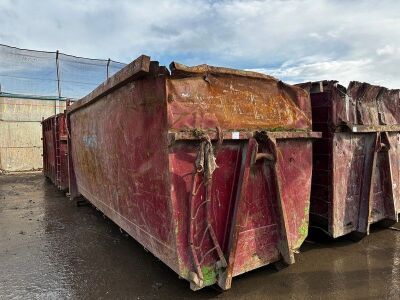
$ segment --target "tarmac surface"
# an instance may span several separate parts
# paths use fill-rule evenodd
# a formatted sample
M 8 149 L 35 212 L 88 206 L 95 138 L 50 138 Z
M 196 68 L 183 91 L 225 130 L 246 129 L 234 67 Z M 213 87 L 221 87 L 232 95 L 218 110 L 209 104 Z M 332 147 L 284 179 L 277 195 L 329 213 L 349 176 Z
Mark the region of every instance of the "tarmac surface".
M 176 274 L 129 236 L 120 231 L 118 227 L 90 205 L 79 207 L 67 198 L 39 173 L 0 176 L 0 299 L 208 299 L 212 298 L 231 299 L 400 299 L 400 230 L 374 228 L 371 234 L 358 243 L 342 238 L 334 241 L 320 235 L 308 239 L 297 256 L 295 264 L 278 272 L 269 266 L 255 270 L 233 279 L 232 288 L 224 293 L 208 287 L 196 292 L 191 292 L 188 282 L 179 279 Z

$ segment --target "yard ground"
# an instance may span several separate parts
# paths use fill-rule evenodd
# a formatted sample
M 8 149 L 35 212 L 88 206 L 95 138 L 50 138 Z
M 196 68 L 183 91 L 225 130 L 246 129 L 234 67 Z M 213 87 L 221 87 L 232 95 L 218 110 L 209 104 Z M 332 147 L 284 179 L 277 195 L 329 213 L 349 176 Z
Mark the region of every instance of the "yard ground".
M 40 174 L 0 175 L 0 299 L 187 299 L 221 298 L 227 299 L 400 299 L 400 231 L 392 230 L 373 229 L 372 234 L 356 244 L 344 238 L 335 241 L 319 236 L 306 242 L 297 256 L 295 264 L 278 272 L 268 266 L 234 278 L 231 290 L 221 293 L 209 287 L 193 293 L 189 288 L 189 283 L 179 279 L 177 275 L 134 240 L 120 231 L 118 227 L 91 206 L 78 207 L 60 192 Z

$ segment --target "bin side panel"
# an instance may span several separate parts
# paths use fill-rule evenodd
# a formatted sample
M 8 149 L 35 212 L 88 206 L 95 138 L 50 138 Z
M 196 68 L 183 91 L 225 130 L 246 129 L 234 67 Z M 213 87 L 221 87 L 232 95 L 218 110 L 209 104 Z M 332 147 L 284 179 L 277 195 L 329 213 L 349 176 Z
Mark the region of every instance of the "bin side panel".
M 381 90 L 376 100 L 380 113 L 379 117 L 380 117 L 381 124 L 385 125 L 400 124 L 399 115 L 399 91 L 386 89 L 388 88 L 381 87 Z
M 322 139 L 315 141 L 313 145 L 313 167 L 312 178 L 311 201 L 311 206 L 310 211 L 313 217 L 313 220 L 320 225 L 327 226 L 330 213 L 331 201 L 331 195 L 332 187 L 331 189 L 332 173 L 332 139 L 328 138 L 322 138 Z M 322 144 L 325 147 L 318 147 Z
M 350 82 L 347 92 L 356 102 L 357 118 L 357 124 L 364 125 L 377 125 L 381 124 L 379 118 L 379 111 L 381 111 L 376 100 L 382 88 L 378 86 L 372 86 L 368 84 L 364 83 L 356 82 Z
M 59 168 L 60 179 L 58 184 L 60 189 L 64 190 L 68 189 L 69 185 L 68 174 L 68 159 L 67 155 L 68 155 L 67 133 L 66 131 L 65 114 L 63 113 L 64 114 L 59 114 L 57 118 L 58 126 L 57 125 L 58 132 L 59 144 L 60 150 L 59 148 L 60 164 Z
M 312 168 L 312 140 L 307 140 L 283 139 L 278 141 L 278 160 L 281 182 L 281 195 L 286 215 L 288 219 L 288 234 L 289 244 L 292 249 L 298 249 L 304 241 L 308 234 L 309 216 L 311 184 Z
M 399 132 L 387 133 L 389 150 L 387 147 L 381 148 L 377 155 L 375 172 L 373 175 L 373 194 L 370 212 L 369 222 L 372 223 L 385 219 L 397 220 L 398 203 L 397 196 L 398 192 L 396 187 L 399 179 L 398 175 L 399 173 L 398 163 L 399 159 L 399 150 L 398 148 L 399 142 L 398 138 Z
M 400 124 L 400 89 L 395 89 L 397 90 L 389 90 L 388 95 L 388 97 L 384 97 L 382 102 L 385 110 L 385 115 L 387 122 L 387 124 Z
M 198 141 L 186 141 L 182 142 L 177 142 L 170 148 L 170 152 L 171 192 L 173 204 L 176 209 L 175 217 L 178 222 L 176 229 L 178 233 L 178 241 L 177 248 L 179 252 L 179 259 L 181 266 L 181 273 L 183 277 L 189 279 L 189 272 L 196 272 L 193 256 L 190 251 L 189 246 L 189 237 L 190 233 L 189 229 L 191 220 L 190 215 L 190 195 L 193 185 L 193 180 L 194 164 L 196 159 L 199 143 Z M 219 246 L 224 253 L 226 253 L 229 236 L 230 225 L 229 220 L 232 212 L 236 186 L 237 176 L 237 170 L 240 165 L 241 159 L 241 145 L 224 142 L 224 143 L 219 149 L 216 158 L 218 167 L 213 174 L 211 186 L 211 205 L 212 225 L 218 241 Z M 214 269 L 214 265 L 219 259 L 216 251 L 209 252 L 214 246 L 211 239 L 210 234 L 207 230 L 206 215 L 206 202 L 204 185 L 201 185 L 202 178 L 198 178 L 195 183 L 198 188 L 197 194 L 193 198 L 193 205 L 195 213 L 193 221 L 193 241 L 196 248 L 196 255 L 200 263 L 200 267 L 204 277 L 206 286 L 216 282 L 216 273 Z
M 54 116 L 43 121 L 42 125 L 43 127 L 43 131 L 44 163 L 44 167 L 43 171 L 45 176 L 49 178 L 55 184 L 56 176 L 55 178 L 56 170 L 56 164 L 55 157 L 56 153 L 54 136 L 55 132 L 54 123 Z
M 397 217 L 400 212 L 400 133 L 396 132 L 392 132 L 394 133 L 389 133 L 389 140 L 391 148 L 389 152 L 390 158 L 391 168 L 392 182 L 392 186 L 394 201 L 395 215 L 396 213 Z
M 327 101 L 332 101 L 332 123 L 335 126 L 339 126 L 345 123 L 350 124 L 356 124 L 357 120 L 356 102 L 350 97 L 342 91 L 337 88 L 332 88 L 330 93 L 326 93 L 330 99 Z
M 170 199 L 170 187 L 168 167 L 168 158 L 164 78 L 158 77 L 139 80 L 128 83 L 93 103 L 70 113 L 71 153 L 78 191 L 105 214 L 156 256 L 178 273 L 176 256 L 174 224 Z
M 371 204 L 369 222 L 373 223 L 383 219 L 388 215 L 387 206 L 387 202 L 393 202 L 390 187 L 390 169 L 389 162 L 387 158 L 387 154 L 383 152 L 378 152 L 377 154 L 375 171 L 372 179 L 373 185 L 372 190 L 373 194 Z
M 343 108 L 340 101 L 332 101 L 332 89 L 324 92 L 315 92 L 311 94 L 313 130 L 322 132 L 323 138 L 314 141 L 313 146 L 313 169 L 312 178 L 311 201 L 310 213 L 312 222 L 327 229 L 328 225 L 328 221 L 330 217 L 331 205 L 332 155 L 332 141 L 330 129 L 332 125 L 338 123 L 343 117 Z M 327 86 L 331 87 L 330 81 Z
M 48 156 L 46 142 L 47 142 L 46 137 L 47 124 L 46 121 L 43 120 L 41 123 L 42 129 L 42 147 L 43 151 L 42 155 L 43 165 L 43 173 L 47 178 L 48 176 L 49 171 L 48 160 Z
M 241 167 L 243 145 L 224 142 L 217 155 L 217 163 L 219 167 L 213 174 L 212 185 L 212 204 L 213 226 L 219 243 L 227 259 L 230 255 L 228 246 L 231 230 L 239 229 L 237 244 L 234 260 L 233 276 L 235 276 L 280 259 L 280 254 L 278 248 L 280 238 L 276 189 L 273 169 L 262 161 L 255 163 L 251 168 L 251 173 L 244 191 L 244 200 L 238 204 L 235 224 L 230 224 L 233 209 L 238 196 L 237 183 Z M 311 142 L 288 142 L 278 143 L 279 153 L 284 158 L 280 161 L 283 189 L 289 189 L 283 192 L 282 198 L 288 214 L 292 219 L 292 210 L 296 214 L 289 223 L 289 239 L 291 244 L 298 248 L 307 233 L 311 169 Z M 195 272 L 193 257 L 188 249 L 189 241 L 190 212 L 189 199 L 192 188 L 192 175 L 198 148 L 198 142 L 177 144 L 171 149 L 172 197 L 179 214 L 175 217 L 179 220 L 178 227 L 178 247 L 181 253 L 182 273 L 188 276 L 189 271 Z M 200 188 L 194 199 L 196 215 L 194 222 L 194 243 L 196 247 L 202 246 L 195 252 L 202 263 L 201 267 L 206 279 L 206 284 L 212 284 L 216 279 L 216 274 L 211 271 L 218 259 L 217 252 L 213 251 L 203 258 L 203 254 L 208 252 L 213 246 L 211 239 L 206 230 L 204 201 L 205 197 L 204 189 Z M 289 160 L 293 165 L 285 166 Z M 301 148 L 295 154 L 294 148 Z M 201 183 L 197 180 L 196 187 Z M 293 156 L 296 161 L 292 163 Z
M 332 180 L 333 190 L 333 211 L 330 230 L 331 234 L 336 237 L 349 233 L 355 230 L 359 221 L 360 209 L 361 211 L 360 201 L 368 201 L 367 190 L 369 187 L 369 171 L 372 167 L 372 162 L 374 135 L 368 134 L 335 133 L 333 141 L 333 176 Z
M 244 77 L 228 76 L 218 76 L 210 74 L 204 76 L 198 76 L 168 80 L 169 120 L 169 128 L 180 130 L 196 128 L 207 129 L 218 127 L 225 129 L 296 129 L 311 129 L 311 118 L 309 98 L 305 91 L 297 87 L 284 86 L 276 80 L 264 80 Z
M 399 90 L 391 90 L 384 87 L 371 85 L 367 83 L 351 82 L 348 89 L 348 94 L 356 101 L 358 118 L 358 124 L 369 125 L 395 125 L 400 123 L 400 112 L 399 108 L 400 94 Z
M 234 261 L 233 276 L 235 276 L 256 268 L 280 260 L 280 255 L 277 247 L 280 237 L 278 219 L 278 205 L 276 201 L 277 198 L 274 177 L 273 166 L 266 166 L 264 161 L 259 161 L 252 166 L 245 190 L 243 191 L 244 195 L 243 201 L 238 204 L 236 222 L 234 226 L 239 230 L 238 234 L 237 245 Z
M 59 189 L 64 190 L 68 189 L 69 185 L 68 172 L 68 145 L 66 140 L 62 140 L 60 143 L 60 164 L 61 162 L 60 169 L 60 176 Z

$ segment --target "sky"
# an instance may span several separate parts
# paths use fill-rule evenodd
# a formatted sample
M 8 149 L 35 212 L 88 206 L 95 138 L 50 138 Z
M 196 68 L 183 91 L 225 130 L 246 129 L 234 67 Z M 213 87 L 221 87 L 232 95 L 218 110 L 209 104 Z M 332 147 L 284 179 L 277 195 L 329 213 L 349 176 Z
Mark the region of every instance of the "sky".
M 328 79 L 338 80 L 345 85 L 351 80 L 364 81 L 392 88 L 400 88 L 400 1 L 396 0 L 335 0 L 267 0 L 263 1 L 225 0 L 140 1 L 116 0 L 112 1 L 102 0 L 43 0 L 39 1 L 25 0 L 0 0 L 0 43 L 23 48 L 52 51 L 59 50 L 64 53 L 91 58 L 108 58 L 127 63 L 141 54 L 146 54 L 166 65 L 175 60 L 188 65 L 206 64 L 259 71 L 269 74 L 290 83 Z

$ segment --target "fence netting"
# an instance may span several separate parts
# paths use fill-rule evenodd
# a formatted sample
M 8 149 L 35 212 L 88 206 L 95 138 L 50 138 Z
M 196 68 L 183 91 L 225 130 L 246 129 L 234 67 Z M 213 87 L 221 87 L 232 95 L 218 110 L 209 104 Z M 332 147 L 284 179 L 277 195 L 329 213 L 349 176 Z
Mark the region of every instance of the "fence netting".
M 89 93 L 101 83 L 125 66 L 125 64 L 111 60 L 94 59 L 77 57 L 55 52 L 48 52 L 20 49 L 4 45 L 0 45 L 0 92 L 14 94 L 34 96 L 48 96 L 78 99 Z

